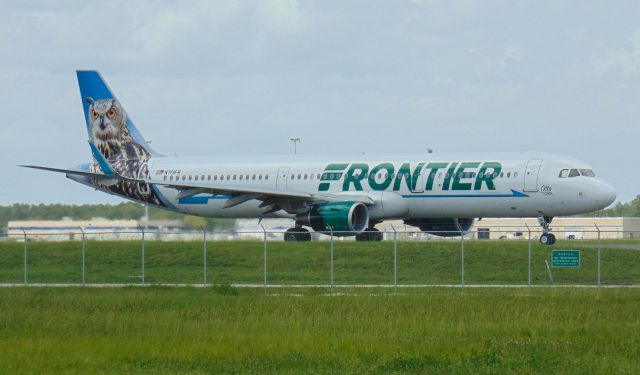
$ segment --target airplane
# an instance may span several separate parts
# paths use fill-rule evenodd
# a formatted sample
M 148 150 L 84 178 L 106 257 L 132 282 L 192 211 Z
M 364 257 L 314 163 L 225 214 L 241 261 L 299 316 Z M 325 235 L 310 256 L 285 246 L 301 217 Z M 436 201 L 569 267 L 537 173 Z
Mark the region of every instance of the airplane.
M 290 218 L 296 223 L 283 234 L 286 241 L 311 241 L 309 228 L 317 232 L 339 236 L 354 236 L 357 241 L 380 241 L 384 237 L 375 226 L 386 220 L 398 220 L 431 234 L 446 237 L 460 236 L 470 232 L 477 218 L 498 217 L 537 217 L 542 229 L 540 243 L 550 245 L 556 241 L 549 228 L 553 217 L 582 214 L 608 207 L 616 198 L 616 191 L 585 163 L 570 157 L 548 153 L 431 153 L 372 155 L 365 154 L 345 155 L 216 156 L 204 157 L 165 156 L 153 151 L 98 71 L 78 70 L 77 75 L 93 161 L 68 169 L 31 165 L 22 166 L 67 174 L 68 178 L 96 189 L 144 204 L 190 215 L 221 218 Z

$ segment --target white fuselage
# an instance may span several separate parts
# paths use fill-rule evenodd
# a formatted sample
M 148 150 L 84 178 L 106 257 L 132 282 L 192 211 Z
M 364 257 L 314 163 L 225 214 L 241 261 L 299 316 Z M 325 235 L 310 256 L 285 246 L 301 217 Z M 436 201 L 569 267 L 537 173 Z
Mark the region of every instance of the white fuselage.
M 601 179 L 587 173 L 590 167 L 579 161 L 552 154 L 504 153 L 450 154 L 426 154 L 355 155 L 279 156 L 213 157 L 153 157 L 148 164 L 150 174 L 155 180 L 171 181 L 243 188 L 276 190 L 284 192 L 368 196 L 375 204 L 369 207 L 370 219 L 379 221 L 390 219 L 427 218 L 528 217 L 574 215 L 602 209 L 612 203 L 616 196 L 614 189 Z M 224 218 L 295 217 L 283 210 L 265 216 L 260 200 L 253 199 L 232 207 L 223 208 L 229 196 L 204 193 L 178 199 L 178 190 L 165 186 L 154 186 L 168 208 L 188 214 Z M 582 175 L 561 177 L 562 170 L 583 170 Z

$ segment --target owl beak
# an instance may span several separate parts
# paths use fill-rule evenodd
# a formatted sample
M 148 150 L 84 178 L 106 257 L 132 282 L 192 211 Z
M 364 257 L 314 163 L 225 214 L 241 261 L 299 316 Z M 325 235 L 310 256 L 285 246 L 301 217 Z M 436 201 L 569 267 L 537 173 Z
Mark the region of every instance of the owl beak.
M 106 126 L 104 122 L 104 117 L 101 117 L 100 122 L 100 129 L 104 131 L 106 128 Z

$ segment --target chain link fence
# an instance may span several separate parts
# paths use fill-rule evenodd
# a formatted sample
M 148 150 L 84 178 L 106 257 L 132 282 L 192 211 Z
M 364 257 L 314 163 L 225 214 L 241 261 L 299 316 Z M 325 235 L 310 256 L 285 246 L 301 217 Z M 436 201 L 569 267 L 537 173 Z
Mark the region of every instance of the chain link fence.
M 311 242 L 283 241 L 284 232 L 266 230 L 246 232 L 166 231 L 124 231 L 116 232 L 79 230 L 63 233 L 28 232 L 7 234 L 0 239 L 0 285 L 81 285 L 104 286 L 137 285 L 190 285 L 195 286 L 228 285 L 269 288 L 345 288 L 372 287 L 393 289 L 438 286 L 471 287 L 485 286 L 516 287 L 561 286 L 640 286 L 640 236 L 619 230 L 595 227 L 591 230 L 566 231 L 553 246 L 538 243 L 540 232 L 537 228 L 511 229 L 502 227 L 491 231 L 491 237 L 483 229 L 452 237 L 439 237 L 432 233 L 385 229 L 381 241 L 355 241 L 351 234 L 338 232 L 313 233 Z

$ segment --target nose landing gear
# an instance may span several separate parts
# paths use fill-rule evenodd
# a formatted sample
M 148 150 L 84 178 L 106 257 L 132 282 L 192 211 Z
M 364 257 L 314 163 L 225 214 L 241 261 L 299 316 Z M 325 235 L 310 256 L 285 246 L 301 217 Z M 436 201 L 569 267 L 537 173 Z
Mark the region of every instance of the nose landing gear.
M 539 239 L 540 243 L 544 245 L 553 245 L 556 241 L 555 235 L 550 232 L 549 226 L 554 217 L 550 217 L 541 215 L 538 218 L 539 223 L 542 228 L 543 233 Z

